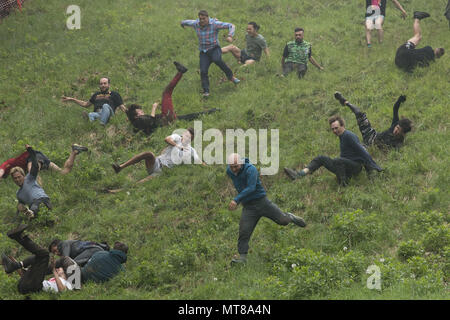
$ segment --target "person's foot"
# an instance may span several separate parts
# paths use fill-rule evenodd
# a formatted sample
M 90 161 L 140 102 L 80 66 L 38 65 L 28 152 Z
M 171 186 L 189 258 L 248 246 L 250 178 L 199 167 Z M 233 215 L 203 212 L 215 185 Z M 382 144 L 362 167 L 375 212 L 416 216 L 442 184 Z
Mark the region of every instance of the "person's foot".
M 15 239 L 20 238 L 20 237 L 22 233 L 28 226 L 27 224 L 21 224 L 16 228 L 8 232 L 7 231 L 7 236 L 12 239 Z
M 295 224 L 300 227 L 306 227 L 306 222 L 300 217 L 296 216 L 291 213 L 287 212 L 289 213 L 287 213 L 291 219 L 291 221 Z
M 11 259 L 3 253 L 2 254 L 1 256 L 2 264 L 6 273 L 9 274 L 15 271 L 16 270 L 21 269 L 21 267 L 20 263 Z
M 368 48 L 371 48 L 372 46 L 369 42 L 367 45 Z
M 299 178 L 299 173 L 296 171 L 292 169 L 285 167 L 284 170 L 287 175 L 293 180 L 297 180 L 295 179 Z
M 204 98 L 208 98 L 210 95 L 210 93 L 205 91 L 205 93 L 204 91 L 202 95 L 203 97 Z
M 334 95 L 335 98 L 339 101 L 342 106 L 345 106 L 345 102 L 347 101 L 340 92 L 336 91 Z
M 413 17 L 415 19 L 417 19 L 421 20 L 425 18 L 430 17 L 430 14 L 426 12 L 415 11 Z
M 89 116 L 87 112 L 85 111 L 83 111 L 82 114 L 83 119 L 88 120 L 89 120 Z
M 121 168 L 118 164 L 114 163 L 113 162 L 112 167 L 114 170 L 117 175 L 121 170 Z
M 188 69 L 184 66 L 178 62 L 176 61 L 173 62 L 176 67 L 176 68 L 179 72 L 184 73 L 188 71 Z
M 241 82 L 240 81 L 238 78 L 234 77 L 233 78 L 231 81 L 236 85 Z
M 231 264 L 232 266 L 235 265 L 245 265 L 247 261 L 247 259 L 245 258 L 239 257 L 235 257 L 231 260 Z
M 72 150 L 77 152 L 77 154 L 80 154 L 82 152 L 88 151 L 88 148 L 77 144 L 73 144 L 72 146 Z

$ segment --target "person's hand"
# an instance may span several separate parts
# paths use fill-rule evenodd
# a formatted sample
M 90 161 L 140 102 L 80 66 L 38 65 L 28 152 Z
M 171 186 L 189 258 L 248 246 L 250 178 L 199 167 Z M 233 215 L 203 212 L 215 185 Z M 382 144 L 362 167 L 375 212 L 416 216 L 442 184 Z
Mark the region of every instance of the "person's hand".
M 407 15 L 407 14 L 404 10 L 402 13 L 402 18 L 405 19 L 406 19 Z
M 320 71 L 324 71 L 324 67 L 320 66 L 319 69 Z
M 398 102 L 402 103 L 406 101 L 406 95 L 402 95 L 398 98 Z
M 229 204 L 229 210 L 232 211 L 236 209 L 238 205 L 233 199 Z
M 26 144 L 25 147 L 25 149 L 31 148 L 32 147 L 28 144 Z
M 233 40 L 231 36 L 227 36 L 229 37 L 226 37 L 226 41 L 230 43 L 232 43 Z
M 73 98 L 64 96 L 61 97 L 63 98 L 61 98 L 63 102 L 73 101 Z

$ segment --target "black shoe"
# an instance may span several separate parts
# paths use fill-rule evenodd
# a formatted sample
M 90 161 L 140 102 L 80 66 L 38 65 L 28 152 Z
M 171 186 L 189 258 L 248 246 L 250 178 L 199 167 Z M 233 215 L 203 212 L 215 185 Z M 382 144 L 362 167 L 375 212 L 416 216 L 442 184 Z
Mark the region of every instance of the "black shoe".
M 188 71 L 188 69 L 178 62 L 175 61 L 173 62 L 176 67 L 176 68 L 179 72 L 184 73 Z
M 81 153 L 82 152 L 88 151 L 88 148 L 77 144 L 73 144 L 72 146 L 72 150 L 77 152 L 77 154 Z
M 1 258 L 3 267 L 4 267 L 6 273 L 9 274 L 15 271 L 16 270 L 21 269 L 21 266 L 19 262 L 15 261 L 14 261 L 4 254 L 2 254 Z
M 298 174 L 295 170 L 288 168 L 284 168 L 285 173 L 293 180 L 297 179 L 298 178 Z
M 303 219 L 288 212 L 289 213 L 287 213 L 293 223 L 300 227 L 306 227 L 306 223 Z
M 21 224 L 16 228 L 8 232 L 7 231 L 7 236 L 12 239 L 17 239 L 21 237 L 22 232 L 29 226 L 25 224 Z
M 245 265 L 247 261 L 246 259 L 238 258 L 234 258 L 231 260 L 231 264 L 232 266 L 237 265 Z
M 420 20 L 425 18 L 430 17 L 430 16 L 431 15 L 426 12 L 415 11 L 413 17 L 414 19 L 418 19 Z
M 115 163 L 114 164 L 113 162 L 112 167 L 114 170 L 117 175 L 121 170 L 120 166 Z
M 336 91 L 334 95 L 335 98 L 339 101 L 342 106 L 345 106 L 346 99 L 344 98 L 340 92 Z

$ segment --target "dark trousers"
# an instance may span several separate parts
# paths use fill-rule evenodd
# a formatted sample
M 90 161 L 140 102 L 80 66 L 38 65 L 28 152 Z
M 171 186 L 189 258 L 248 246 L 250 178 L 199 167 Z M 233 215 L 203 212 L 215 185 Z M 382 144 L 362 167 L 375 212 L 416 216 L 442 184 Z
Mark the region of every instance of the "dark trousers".
M 26 272 L 22 276 L 18 284 L 18 289 L 19 293 L 24 294 L 41 291 L 42 289 L 42 283 L 48 271 L 49 263 L 49 252 L 45 249 L 40 247 L 31 240 L 27 235 L 23 237 L 14 239 L 28 251 L 34 255 L 34 258 L 28 260 L 32 263 Z
M 323 166 L 328 170 L 334 173 L 336 176 L 340 185 L 347 185 L 351 177 L 360 173 L 362 169 L 362 165 L 359 163 L 348 159 L 342 158 L 336 158 L 332 159 L 326 156 L 319 156 L 314 158 L 307 167 L 310 171 L 312 173 L 318 169 Z
M 258 222 L 261 217 L 266 217 L 272 220 L 279 225 L 286 225 L 290 223 L 291 219 L 266 197 L 264 197 L 259 199 L 253 200 L 243 204 L 242 214 L 241 216 L 239 228 L 238 251 L 241 254 L 247 254 L 249 247 L 249 241 L 254 230 Z
M 363 141 L 366 146 L 371 146 L 374 142 L 377 136 L 377 132 L 371 125 L 365 113 L 359 112 L 361 113 L 355 113 L 356 118 L 359 129 L 362 135 Z
M 30 206 L 30 210 L 36 215 L 38 214 L 40 205 L 43 203 L 47 208 L 51 210 L 52 208 L 52 206 L 49 198 L 38 198 L 40 199 L 35 199 Z
M 217 46 L 205 52 L 201 51 L 199 55 L 200 61 L 200 71 L 202 87 L 205 92 L 209 92 L 209 80 L 208 71 L 211 63 L 215 63 L 225 74 L 229 81 L 233 79 L 233 74 L 232 70 L 228 67 L 222 59 L 222 55 L 221 48 Z
M 294 71 L 296 71 L 299 79 L 303 78 L 305 75 L 307 71 L 307 65 L 290 62 L 285 62 L 283 66 L 283 75 L 286 76 L 291 72 Z

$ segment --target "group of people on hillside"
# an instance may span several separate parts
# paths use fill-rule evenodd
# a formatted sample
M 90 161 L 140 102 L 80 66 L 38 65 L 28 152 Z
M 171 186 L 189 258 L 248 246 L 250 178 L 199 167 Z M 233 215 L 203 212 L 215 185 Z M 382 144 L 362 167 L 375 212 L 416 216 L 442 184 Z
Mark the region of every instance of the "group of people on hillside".
M 123 269 L 122 264 L 126 262 L 128 249 L 126 244 L 117 241 L 112 250 L 105 244 L 90 241 L 72 240 L 62 241 L 55 239 L 47 250 L 38 246 L 27 236 L 23 234 L 28 225 L 22 224 L 8 233 L 8 237 L 16 241 L 33 255 L 19 262 L 3 253 L 2 263 L 7 273 L 20 271 L 19 292 L 26 293 L 47 290 L 58 292 L 73 289 L 71 282 L 67 281 L 70 269 L 74 266 L 80 268 L 80 277 L 82 284 L 88 280 L 106 281 Z M 347 106 L 354 114 L 363 139 L 363 145 L 359 140 L 358 136 L 345 128 L 345 121 L 340 115 L 329 118 L 330 129 L 340 140 L 340 156 L 334 159 L 321 155 L 313 159 L 306 167 L 299 171 L 288 168 L 283 169 L 292 180 L 311 174 L 323 166 L 336 175 L 339 185 L 346 186 L 352 177 L 360 173 L 363 167 L 369 173 L 383 170 L 372 158 L 366 148 L 373 145 L 383 148 L 400 148 L 412 126 L 411 120 L 399 117 L 400 104 L 406 101 L 406 96 L 400 96 L 394 105 L 392 122 L 389 129 L 379 132 L 372 127 L 365 113 L 346 99 L 337 91 L 334 96 L 342 106 Z M 246 263 L 250 238 L 260 218 L 265 216 L 280 225 L 294 224 L 299 227 L 306 227 L 304 219 L 289 212 L 284 212 L 268 199 L 256 167 L 240 155 L 235 153 L 228 156 L 226 174 L 230 177 L 238 194 L 230 202 L 228 208 L 234 211 L 241 203 L 243 207 L 239 226 L 238 255 L 232 260 L 232 264 Z M 117 110 L 123 111 L 135 130 L 150 134 L 160 127 L 169 125 L 178 119 L 189 121 L 220 110 L 214 109 L 178 116 L 173 107 L 172 94 L 176 86 L 188 69 L 178 62 L 173 62 L 178 72 L 163 91 L 162 100 L 153 103 L 151 114 L 145 114 L 142 106 L 135 104 L 126 107 L 119 93 L 110 89 L 110 78 L 100 78 L 99 90 L 87 101 L 63 95 L 62 101 L 75 103 L 85 108 L 93 106 L 93 113 L 82 112 L 85 118 L 106 125 Z M 218 39 L 220 29 L 228 29 L 227 41 L 232 43 L 236 26 L 210 17 L 207 11 L 201 9 L 196 20 L 183 20 L 180 26 L 193 28 L 198 36 L 201 84 L 204 98 L 210 95 L 208 71 L 211 64 L 216 64 L 225 74 L 228 80 L 236 84 L 240 82 L 222 59 L 222 54 L 231 53 L 244 68 L 260 61 L 263 52 L 268 58 L 271 54 L 265 38 L 259 32 L 260 26 L 255 22 L 248 22 L 245 50 L 232 45 L 221 48 Z M 40 152 L 27 145 L 25 152 L 14 158 L 9 159 L 0 165 L 0 178 L 6 178 L 9 174 L 17 185 L 18 213 L 26 215 L 30 220 L 37 217 L 41 205 L 52 208 L 50 198 L 44 190 L 38 175 L 40 170 L 51 169 L 67 175 L 72 169 L 77 155 L 89 149 L 78 144 L 73 144 L 71 153 L 62 169 Z M 183 163 L 192 163 L 188 159 L 200 161 L 196 151 L 190 144 L 195 134 L 193 127 L 180 134 L 173 134 L 164 138 L 168 146 L 157 156 L 149 151 L 143 152 L 120 164 L 112 163 L 112 169 L 117 173 L 144 160 L 148 176 L 137 183 L 142 183 L 161 174 L 163 168 L 170 168 Z M 417 66 L 424 66 L 444 54 L 444 49 L 427 47 L 420 49 L 416 48 L 421 40 L 420 20 L 429 17 L 428 13 L 415 11 L 414 16 L 414 36 L 397 50 L 395 64 L 403 70 L 410 72 Z M 282 77 L 295 71 L 300 79 L 306 75 L 308 61 L 320 70 L 325 70 L 312 56 L 311 44 L 304 39 L 304 28 L 295 28 L 293 41 L 288 41 L 284 48 L 281 61 Z M 386 0 L 367 0 L 366 28 L 367 44 L 371 46 L 370 31 L 375 27 L 379 32 L 379 41 L 383 39 L 382 29 L 385 13 Z M 397 0 L 392 0 L 405 18 L 407 14 Z M 50 252 L 61 257 L 58 261 L 50 260 Z M 44 280 L 49 273 L 55 275 L 51 280 Z M 122 190 L 117 189 L 108 191 L 113 194 Z M 161 105 L 161 113 L 155 113 Z

